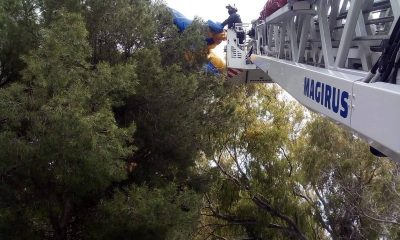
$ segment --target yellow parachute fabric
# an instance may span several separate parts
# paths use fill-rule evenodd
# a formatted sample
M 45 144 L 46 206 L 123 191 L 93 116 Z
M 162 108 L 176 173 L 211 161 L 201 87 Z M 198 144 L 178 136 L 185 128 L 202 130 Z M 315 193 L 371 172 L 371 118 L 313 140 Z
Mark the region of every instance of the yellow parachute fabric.
M 225 70 L 226 66 L 225 62 L 213 52 L 210 52 L 207 57 L 210 62 L 221 72 L 223 72 Z

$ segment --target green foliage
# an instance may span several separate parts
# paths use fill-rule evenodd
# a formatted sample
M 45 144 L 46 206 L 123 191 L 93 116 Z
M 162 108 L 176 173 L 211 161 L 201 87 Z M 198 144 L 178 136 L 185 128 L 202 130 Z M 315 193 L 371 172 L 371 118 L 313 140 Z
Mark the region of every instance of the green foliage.
M 295 124 L 297 111 L 293 111 L 292 105 L 278 100 L 280 92 L 275 87 L 255 86 L 246 88 L 240 88 L 234 87 L 216 97 L 208 109 L 211 117 L 217 120 L 206 123 L 205 138 L 209 140 L 208 156 L 222 171 L 219 180 L 214 182 L 208 195 L 209 202 L 204 209 L 205 214 L 213 217 L 205 219 L 218 226 L 212 231 L 208 232 L 210 238 L 215 235 L 228 236 L 233 233 L 235 237 L 246 236 L 253 238 L 283 239 L 288 237 L 307 233 L 308 225 L 311 220 L 290 190 L 294 181 L 294 171 L 291 160 L 286 157 L 283 151 L 288 147 L 291 128 Z M 301 230 L 294 230 L 294 224 Z
M 150 188 L 146 186 L 131 188 L 123 192 L 119 192 L 114 195 L 113 199 L 102 202 L 96 219 L 92 226 L 92 231 L 89 231 L 88 239 L 188 239 L 195 226 L 196 220 L 198 216 L 199 201 L 198 196 L 195 192 L 187 189 L 183 189 L 174 184 L 171 184 L 163 188 Z
M 389 173 L 396 168 L 386 160 L 378 159 L 369 153 L 369 147 L 357 137 L 322 118 L 316 118 L 309 123 L 294 150 L 293 155 L 298 157 L 302 167 L 302 171 L 299 175 L 299 182 L 303 186 L 296 190 L 312 207 L 316 221 L 320 226 L 330 233 L 332 238 L 339 239 L 354 237 L 358 239 L 375 239 L 381 236 L 390 227 L 389 219 L 395 219 L 398 214 L 398 196 L 394 197 L 394 191 L 383 183 L 389 181 L 397 187 L 398 179 Z M 385 211 L 390 204 L 392 209 L 391 213 Z
M 15 208 L 29 217 L 30 225 L 37 234 L 48 229 L 42 229 L 43 225 L 51 224 L 55 234 L 65 234 L 73 211 L 84 205 L 86 200 L 101 194 L 112 182 L 122 180 L 125 176 L 123 158 L 131 154 L 131 148 L 127 145 L 131 140 L 132 128 L 118 128 L 111 108 L 117 99 L 110 94 L 115 89 L 134 89 L 134 75 L 128 72 L 134 68 L 128 65 L 111 68 L 107 64 L 99 65 L 97 69 L 91 70 L 86 60 L 90 55 L 90 49 L 85 39 L 87 35 L 82 19 L 78 15 L 62 13 L 56 21 L 43 31 L 43 40 L 40 47 L 24 58 L 27 66 L 23 73 L 23 81 L 0 91 L 0 115 L 4 121 L 1 127 L 0 159 L 2 159 L 0 172 L 7 173 L 6 181 L 2 183 L 2 187 L 9 195 L 10 201 L 2 202 L 7 206 L 24 204 L 24 209 Z M 33 223 L 42 222 L 37 226 Z
M 197 154 L 196 136 L 199 131 L 199 117 L 201 113 L 201 106 L 196 97 L 202 94 L 198 89 L 198 81 L 199 75 L 182 72 L 180 67 L 176 65 L 162 67 L 160 53 L 157 49 L 152 50 L 144 50 L 138 53 L 138 59 L 142 59 L 138 64 L 138 76 L 140 83 L 135 97 L 131 99 L 130 106 L 135 105 L 135 108 L 131 107 L 131 112 L 138 127 L 138 130 L 135 138 L 140 149 L 138 153 L 141 156 L 148 153 L 145 161 L 141 166 L 145 172 L 144 175 L 148 175 L 149 171 L 171 176 L 182 174 L 189 166 L 193 165 Z
M 97 63 L 100 61 L 107 61 L 113 64 L 120 62 L 128 61 L 130 57 L 140 49 L 153 47 L 156 43 L 163 40 L 166 31 L 173 28 L 171 15 L 168 11 L 165 6 L 156 1 L 142 0 L 129 0 L 107 1 L 89 0 L 84 3 L 86 9 L 85 13 L 89 34 L 90 41 L 93 51 L 92 62 Z
M 208 33 L 204 23 L 199 19 L 195 19 L 192 23 L 183 33 L 179 33 L 176 27 L 171 29 L 167 29 L 164 33 L 164 38 L 169 39 L 160 43 L 160 50 L 163 54 L 162 55 L 162 61 L 163 65 L 179 64 L 183 71 L 190 72 L 192 73 L 199 70 L 204 64 L 206 60 L 207 53 L 206 48 L 206 43 L 204 40 L 204 38 Z
M 38 46 L 38 35 L 39 27 L 38 22 L 39 18 L 37 15 L 37 0 L 9 0 L 0 2 L 0 83 L 0 87 L 11 82 L 16 81 L 21 77 L 20 72 L 25 66 L 24 62 L 21 60 L 21 56 L 28 53 L 31 50 Z
M 40 0 L 39 3 L 41 11 L 43 24 L 47 25 L 52 24 L 58 17 L 60 11 L 61 11 L 80 14 L 83 9 L 82 6 L 82 1 L 78 0 L 61 0 L 57 1 L 49 0 Z
M 146 0 L 121 0 L 113 1 L 91 0 L 9 0 L 0 2 L 0 165 L 0 239 L 234 239 L 374 239 L 385 236 L 394 239 L 398 237 L 400 175 L 399 166 L 387 160 L 378 159 L 369 154 L 368 146 L 352 134 L 318 117 L 306 117 L 305 110 L 282 98 L 282 93 L 273 85 L 231 86 L 224 79 L 203 73 L 206 28 L 201 19 L 196 19 L 185 32 L 179 33 L 166 6 L 162 2 Z
M 121 236 L 128 231 L 148 239 L 158 238 L 187 239 L 196 221 L 200 199 L 188 186 L 203 177 L 198 174 L 188 177 L 189 167 L 194 165 L 197 155 L 198 138 L 193 138 L 199 131 L 201 104 L 205 104 L 206 98 L 195 99 L 200 90 L 198 80 L 205 81 L 208 77 L 198 72 L 205 58 L 195 56 L 198 60 L 187 63 L 184 50 L 173 59 L 161 49 L 174 42 L 186 48 L 192 41 L 203 42 L 201 33 L 205 29 L 199 24 L 193 26 L 188 34 L 178 37 L 170 15 L 164 5 L 147 1 L 56 1 L 46 0 L 34 4 L 30 1 L 1 2 L 0 18 L 8 20 L 0 28 L 1 33 L 13 32 L 16 36 L 1 39 L 1 54 L 5 53 L 12 48 L 6 44 L 26 39 L 22 31 L 29 28 L 37 39 L 25 49 L 16 47 L 19 53 L 10 53 L 22 65 L 6 76 L 8 82 L 15 82 L 0 91 L 0 159 L 1 189 L 0 207 L 0 238 L 5 239 L 73 239 L 114 236 Z M 139 205 L 137 215 L 126 212 L 125 217 L 148 218 L 146 222 L 136 221 L 108 231 L 101 231 L 102 224 L 116 224 L 118 216 L 123 216 L 124 210 Z M 32 3 L 32 13 L 40 13 L 40 17 L 33 15 L 20 24 L 16 19 L 22 19 L 18 14 L 13 20 L 11 8 L 23 9 L 24 4 Z M 133 152 L 133 119 L 137 127 L 136 142 L 138 151 Z M 102 216 L 95 225 L 89 217 Z M 179 185 L 170 184 L 172 178 L 178 178 Z M 143 196 L 151 196 L 155 200 L 147 202 Z M 149 181 L 148 187 L 138 185 Z M 27 27 L 26 23 L 33 23 L 34 27 Z

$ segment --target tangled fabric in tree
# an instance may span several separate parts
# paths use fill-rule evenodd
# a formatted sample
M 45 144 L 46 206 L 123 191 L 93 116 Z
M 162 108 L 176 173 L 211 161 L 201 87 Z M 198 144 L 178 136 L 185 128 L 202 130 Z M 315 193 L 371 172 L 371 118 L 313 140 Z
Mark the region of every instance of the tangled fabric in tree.
M 211 51 L 216 47 L 223 41 L 226 40 L 226 33 L 223 28 L 223 27 L 219 22 L 215 22 L 210 20 L 207 21 L 208 30 L 208 34 L 205 39 L 207 46 L 206 51 L 207 49 L 207 57 L 209 61 L 207 65 L 204 66 L 205 71 L 214 74 L 218 74 L 224 71 L 225 67 L 225 62 L 214 53 Z M 181 13 L 174 9 L 170 8 L 170 10 L 173 16 L 173 22 L 177 27 L 180 33 L 184 31 L 192 24 L 193 20 L 187 18 Z M 186 61 L 191 61 L 192 55 L 188 50 L 184 56 Z
M 221 24 L 217 22 L 214 22 L 210 20 L 208 20 L 207 23 L 208 26 L 210 31 L 214 33 L 221 33 L 223 32 L 223 28 Z
M 179 12 L 175 10 L 170 8 L 171 14 L 172 12 L 174 24 L 178 27 L 179 31 L 179 32 L 183 32 L 185 29 L 189 27 L 189 26 L 193 21 L 187 18 L 182 14 Z
M 264 19 L 271 15 L 278 10 L 284 6 L 288 3 L 288 0 L 268 0 L 264 6 L 264 7 L 260 14 L 260 19 Z

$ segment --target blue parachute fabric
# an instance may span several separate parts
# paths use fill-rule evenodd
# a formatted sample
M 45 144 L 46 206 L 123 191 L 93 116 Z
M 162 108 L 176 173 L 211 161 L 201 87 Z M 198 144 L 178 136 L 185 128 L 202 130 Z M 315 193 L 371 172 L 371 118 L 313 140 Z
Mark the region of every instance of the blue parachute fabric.
M 174 24 L 178 27 L 180 33 L 181 32 L 182 32 L 189 27 L 189 26 L 192 22 L 193 21 L 189 19 L 184 16 L 184 15 L 177 11 L 173 9 L 171 9 L 171 11 L 173 15 L 173 20 Z
M 219 72 L 217 68 L 210 62 L 207 62 L 209 63 L 204 66 L 205 72 L 210 73 L 214 75 L 219 75 Z
M 214 22 L 210 20 L 208 20 L 207 23 L 209 28 L 211 32 L 215 33 L 219 34 L 217 33 L 221 33 L 223 32 L 223 28 L 221 24 L 222 23 L 216 22 Z

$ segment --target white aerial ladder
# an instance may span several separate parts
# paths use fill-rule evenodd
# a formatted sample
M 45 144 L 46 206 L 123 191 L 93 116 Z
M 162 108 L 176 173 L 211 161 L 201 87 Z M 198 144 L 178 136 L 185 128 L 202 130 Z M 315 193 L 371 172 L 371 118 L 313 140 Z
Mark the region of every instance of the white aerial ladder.
M 242 45 L 238 44 L 237 31 L 241 31 L 247 26 L 238 24 L 234 29 L 228 29 L 227 51 L 228 80 L 239 83 L 266 82 L 274 81 L 302 104 L 313 111 L 324 115 L 343 126 L 347 127 L 370 144 L 372 151 L 378 154 L 383 154 L 400 162 L 400 73 L 397 75 L 400 64 L 400 21 L 398 21 L 400 13 L 400 0 L 315 0 L 299 1 L 289 0 L 287 4 L 265 19 L 260 19 L 252 23 L 253 36 Z

